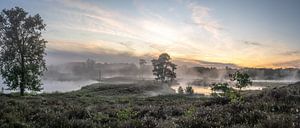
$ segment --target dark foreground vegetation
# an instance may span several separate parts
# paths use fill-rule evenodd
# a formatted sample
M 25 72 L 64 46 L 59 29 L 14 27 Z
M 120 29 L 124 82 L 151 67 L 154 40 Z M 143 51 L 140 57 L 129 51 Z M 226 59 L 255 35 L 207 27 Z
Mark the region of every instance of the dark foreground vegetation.
M 151 83 L 144 83 L 137 84 L 96 84 L 84 87 L 81 90 L 67 93 L 59 93 L 32 95 L 27 94 L 26 96 L 20 97 L 16 94 L 2 94 L 0 97 L 0 128 L 15 127 L 34 127 L 38 128 L 45 127 L 51 128 L 70 127 L 75 127 L 82 128 L 86 127 L 115 128 L 119 127 L 124 128 L 151 128 L 155 127 L 168 128 L 203 128 L 224 127 L 247 128 L 257 127 L 258 128 L 300 128 L 300 82 L 292 85 L 265 90 L 257 93 L 243 93 L 244 97 L 242 101 L 232 102 L 225 98 L 220 98 L 206 97 L 198 95 L 184 95 L 174 94 L 155 96 L 148 96 L 148 92 L 162 90 L 162 86 L 155 86 Z

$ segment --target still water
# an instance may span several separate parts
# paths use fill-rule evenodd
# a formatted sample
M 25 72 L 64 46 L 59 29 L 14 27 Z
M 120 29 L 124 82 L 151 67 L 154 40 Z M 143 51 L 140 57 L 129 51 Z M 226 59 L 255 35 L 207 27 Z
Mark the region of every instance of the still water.
M 41 92 L 51 93 L 52 92 L 66 92 L 70 91 L 79 90 L 81 87 L 89 85 L 95 83 L 97 83 L 97 81 L 92 80 L 88 80 L 72 81 L 59 81 L 47 80 L 43 80 L 43 86 L 42 84 L 43 90 Z M 0 90 L 3 86 L 4 89 L 7 88 L 4 84 L 3 85 L 1 79 L 0 81 Z M 5 93 L 13 92 L 14 91 L 4 90 L 4 94 Z
M 187 86 L 191 86 L 193 88 L 194 92 L 194 93 L 207 95 L 211 95 L 212 92 L 211 87 L 205 86 L 190 85 L 186 84 L 189 82 L 180 82 L 179 85 L 175 85 L 170 87 L 175 90 L 176 90 L 176 93 L 178 93 L 178 88 L 181 86 L 184 90 Z M 261 90 L 267 87 L 263 86 L 260 86 L 256 84 L 255 85 L 246 87 L 241 90 Z

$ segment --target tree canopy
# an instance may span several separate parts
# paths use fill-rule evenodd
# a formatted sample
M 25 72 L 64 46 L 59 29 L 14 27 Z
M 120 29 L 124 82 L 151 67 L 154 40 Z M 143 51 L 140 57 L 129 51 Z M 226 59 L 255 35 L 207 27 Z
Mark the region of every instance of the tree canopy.
M 22 96 L 24 95 L 25 89 L 37 91 L 41 90 L 41 77 L 46 69 L 46 66 L 44 56 L 46 55 L 45 51 L 46 43 L 48 42 L 42 39 L 42 31 L 44 31 L 46 26 L 43 21 L 39 14 L 33 16 L 29 15 L 25 10 L 19 7 L 9 9 L 5 9 L 1 12 L 0 17 L 0 66 L 1 74 L 5 84 L 12 90 L 19 89 Z
M 229 76 L 231 80 L 232 81 L 236 81 L 236 85 L 235 86 L 241 90 L 242 88 L 248 86 L 248 85 L 252 85 L 252 82 L 249 75 L 246 73 L 242 73 L 238 71 L 233 74 L 230 74 Z
M 175 70 L 177 69 L 177 65 L 171 62 L 171 57 L 166 53 L 162 53 L 159 57 L 158 59 L 154 59 L 152 60 L 152 64 L 154 69 L 153 70 L 153 75 L 157 77 L 155 79 L 164 83 L 171 82 L 176 78 L 176 75 Z

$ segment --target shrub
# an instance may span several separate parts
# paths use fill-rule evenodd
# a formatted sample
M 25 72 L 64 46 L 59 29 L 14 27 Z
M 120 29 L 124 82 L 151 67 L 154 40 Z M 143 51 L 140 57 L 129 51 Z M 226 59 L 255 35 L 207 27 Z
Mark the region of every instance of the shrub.
M 178 94 L 183 94 L 184 92 L 183 88 L 180 86 L 178 88 Z
M 258 124 L 258 127 L 265 128 L 291 128 L 295 127 L 295 126 L 291 118 L 289 117 L 291 116 L 285 115 L 274 115 L 270 116 L 266 119 L 260 122 L 262 123 Z
M 189 107 L 184 113 L 184 115 L 188 117 L 192 117 L 196 112 L 196 108 L 192 106 L 193 107 Z
M 242 73 L 238 71 L 233 74 L 229 74 L 230 80 L 232 81 L 236 81 L 236 85 L 235 86 L 241 90 L 241 88 L 245 87 L 249 85 L 252 85 L 252 82 L 249 75 L 246 73 Z
M 232 102 L 236 102 L 241 100 L 242 98 L 239 93 L 237 93 L 231 86 L 230 88 L 228 83 L 216 83 L 218 84 L 213 84 L 211 90 L 213 91 L 212 96 L 218 97 L 222 97 L 227 98 Z
M 130 108 L 126 108 L 128 109 L 123 109 L 118 111 L 117 114 L 117 118 L 121 120 L 127 120 L 132 118 L 136 116 L 137 116 L 137 112 L 134 111 Z
M 194 90 L 193 90 L 192 86 L 187 86 L 185 90 L 186 92 L 186 94 L 194 94 Z

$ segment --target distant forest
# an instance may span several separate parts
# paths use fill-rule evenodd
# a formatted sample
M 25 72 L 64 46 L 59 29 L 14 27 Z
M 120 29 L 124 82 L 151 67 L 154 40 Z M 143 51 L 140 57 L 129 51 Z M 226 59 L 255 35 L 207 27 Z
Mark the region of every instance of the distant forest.
M 45 74 L 45 79 L 68 80 L 93 79 L 98 81 L 99 77 L 103 78 L 118 77 L 138 78 L 142 73 L 145 78 L 149 78 L 153 77 L 152 72 L 153 68 L 151 64 L 146 65 L 142 68 L 138 68 L 140 66 L 133 63 L 97 63 L 93 60 L 89 59 L 85 62 L 73 62 L 65 64 L 48 66 L 48 70 Z M 227 75 L 233 73 L 239 70 L 250 75 L 253 80 L 300 80 L 300 74 L 299 69 L 292 68 L 284 69 L 255 68 L 247 68 L 237 69 L 231 68 L 225 67 L 227 68 L 202 67 L 196 67 L 178 66 L 178 70 L 176 72 L 178 75 L 178 79 L 181 76 L 191 76 L 201 79 L 229 79 Z
M 300 74 L 299 69 L 292 68 L 282 69 L 260 68 L 250 68 L 234 69 L 230 68 L 220 69 L 215 68 L 199 67 L 194 67 L 189 69 L 188 69 L 186 73 L 190 71 L 196 71 L 197 75 L 204 77 L 211 78 L 217 78 L 222 77 L 223 74 L 231 74 L 237 71 L 238 70 L 245 73 L 249 74 L 252 79 L 255 80 L 299 80 L 300 78 Z M 227 75 L 223 76 L 226 80 L 230 76 L 225 76 Z

